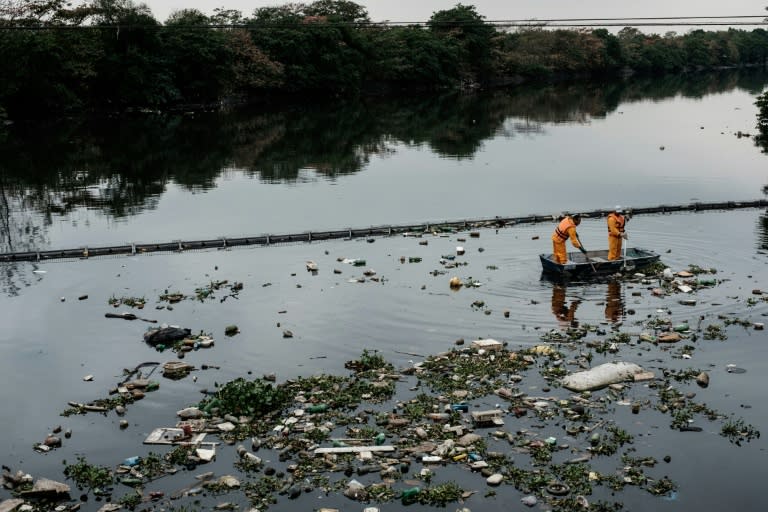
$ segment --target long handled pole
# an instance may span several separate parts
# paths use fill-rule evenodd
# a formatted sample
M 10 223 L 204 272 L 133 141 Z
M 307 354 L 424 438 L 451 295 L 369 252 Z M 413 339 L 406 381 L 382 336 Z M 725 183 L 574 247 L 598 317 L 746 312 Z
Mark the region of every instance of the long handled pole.
M 627 248 L 626 243 L 623 243 L 623 270 L 626 270 L 627 266 L 627 259 L 626 261 L 627 255 L 626 257 L 627 252 Z
M 587 254 L 587 252 L 582 243 L 577 232 L 576 237 L 577 239 L 587 262 L 589 263 L 593 273 L 597 273 L 596 269 L 594 265 L 591 261 Z

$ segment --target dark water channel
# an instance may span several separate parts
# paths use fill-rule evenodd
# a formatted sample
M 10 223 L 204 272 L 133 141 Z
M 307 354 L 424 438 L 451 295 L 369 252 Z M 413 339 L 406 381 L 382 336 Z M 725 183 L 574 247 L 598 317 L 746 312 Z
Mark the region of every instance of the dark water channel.
M 430 355 L 455 348 L 456 339 L 496 338 L 513 351 L 538 346 L 550 331 L 562 331 L 574 322 L 602 330 L 561 349 L 570 372 L 580 351 L 593 353 L 592 365 L 619 360 L 637 363 L 663 380 L 664 371 L 695 369 L 710 373 L 709 387 L 671 380 L 669 385 L 722 414 L 720 419 L 693 418 L 701 433 L 670 429 L 672 418 L 650 406 L 658 389 L 634 382 L 615 400 L 606 389 L 592 394 L 607 405 L 594 419 L 614 422 L 633 436 L 631 457 L 654 457 L 658 463 L 643 470 L 651 479 L 671 478 L 678 490 L 660 497 L 631 486 L 616 492 L 598 485 L 588 501 L 622 502 L 625 510 L 759 510 L 766 501 L 761 483 L 768 477 L 765 436 L 737 445 L 720 435 L 725 420 L 740 420 L 766 433 L 768 412 L 763 392 L 768 356 L 765 331 L 753 327 L 767 320 L 768 303 L 753 290 L 768 291 L 768 215 L 760 209 L 638 216 L 629 222 L 630 245 L 655 250 L 674 272 L 693 266 L 717 269 L 716 284 L 688 294 L 652 295 L 659 279 L 559 284 L 543 278 L 537 255 L 551 250 L 548 224 L 479 230 L 479 239 L 464 233 L 301 244 L 271 247 L 7 265 L 2 270 L 0 346 L 2 448 L 0 462 L 13 469 L 65 482 L 62 465 L 82 454 L 92 463 L 114 468 L 126 458 L 166 449 L 141 443 L 154 428 L 176 423 L 175 412 L 200 400 L 201 391 L 240 376 L 256 377 L 275 372 L 278 381 L 324 373 L 349 374 L 343 363 L 373 349 L 399 368 L 407 368 Z M 2 144 L 3 251 L 118 242 L 182 239 L 445 219 L 552 212 L 607 207 L 760 198 L 766 180 L 766 157 L 749 140 L 733 134 L 754 131 L 753 97 L 763 89 L 767 76 L 730 74 L 621 84 L 566 85 L 484 96 L 334 106 L 265 113 L 199 114 L 176 118 L 161 116 L 38 127 L 17 125 Z M 170 351 L 159 353 L 141 340 L 148 323 L 104 318 L 114 311 L 130 311 L 147 318 L 212 334 L 215 347 L 188 353 L 186 363 L 218 367 L 175 382 L 153 373 L 161 388 L 129 406 L 127 414 L 59 416 L 69 401 L 85 402 L 104 397 L 122 378 L 122 370 L 149 361 L 166 362 L 176 357 Z M 454 481 L 475 493 L 462 505 L 474 511 L 520 510 L 522 493 L 506 483 L 490 491 L 484 477 L 454 463 L 432 466 L 434 482 Z M 503 431 L 569 445 L 552 456 L 555 463 L 586 453 L 588 435 L 568 436 L 564 422 L 506 415 Z M 216 461 L 148 483 L 143 490 L 171 492 L 191 484 L 198 473 L 236 474 L 234 446 L 220 445 Z M 316 488 L 293 501 L 282 498 L 269 510 L 362 509 L 367 505 Z M 226 501 L 248 510 L 248 500 L 239 491 L 143 504 L 143 509 L 208 510 Z M 209 301 L 183 300 L 169 309 L 158 298 L 168 290 L 193 295 L 195 289 L 223 279 L 244 283 L 236 298 L 222 291 Z M 668 345 L 640 342 L 638 336 L 658 317 L 692 326 L 685 340 Z M 575 394 L 544 381 L 536 372 L 547 365 L 540 359 L 516 388 L 530 396 L 569 399 Z M 586 218 L 579 231 L 587 249 L 606 247 L 604 220 Z M 476 429 L 491 450 L 506 452 L 523 468 L 530 457 L 491 435 L 495 429 Z M 616 353 L 599 354 L 585 343 L 627 332 L 632 340 Z M 44 454 L 32 450 L 58 425 L 73 432 L 61 447 Z M 594 471 L 623 476 L 619 455 L 591 461 Z M 467 248 L 460 267 L 446 270 L 440 260 L 459 246 Z M 109 299 L 145 297 L 145 309 L 111 308 Z M 493 394 L 473 401 L 472 408 L 492 409 L 504 401 Z M 403 378 L 397 400 L 414 397 L 415 378 Z M 450 291 L 448 279 L 478 280 L 482 286 Z M 270 466 L 285 469 L 274 450 L 258 453 Z M 96 511 L 105 503 L 90 494 L 79 510 Z M 703 339 L 708 326 L 721 327 L 726 339 Z M 372 268 L 380 281 L 352 282 Z M 132 492 L 128 486 L 116 484 L 112 500 Z M 397 500 L 378 505 L 383 511 L 406 508 Z M 340 262 L 341 258 L 366 259 L 364 268 Z M 241 329 L 234 338 L 223 335 L 230 323 Z M 377 474 L 355 478 L 367 484 L 382 480 Z M 634 401 L 646 404 L 637 415 L 629 410 Z M 305 270 L 310 259 L 319 265 L 316 275 Z M 415 462 L 405 480 L 422 468 Z M 412 504 L 410 510 L 434 509 Z

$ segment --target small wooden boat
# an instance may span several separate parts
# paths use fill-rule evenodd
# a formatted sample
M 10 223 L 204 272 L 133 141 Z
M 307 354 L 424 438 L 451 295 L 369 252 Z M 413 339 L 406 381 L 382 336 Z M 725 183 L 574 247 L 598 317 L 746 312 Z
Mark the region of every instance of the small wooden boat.
M 605 274 L 638 269 L 645 267 L 659 260 L 660 256 L 652 251 L 639 248 L 627 248 L 622 258 L 614 260 L 607 260 L 608 250 L 587 251 L 586 255 L 580 252 L 568 252 L 568 260 L 565 264 L 555 263 L 552 254 L 539 254 L 543 270 L 546 273 L 570 277 L 577 276 L 586 276 L 598 274 Z

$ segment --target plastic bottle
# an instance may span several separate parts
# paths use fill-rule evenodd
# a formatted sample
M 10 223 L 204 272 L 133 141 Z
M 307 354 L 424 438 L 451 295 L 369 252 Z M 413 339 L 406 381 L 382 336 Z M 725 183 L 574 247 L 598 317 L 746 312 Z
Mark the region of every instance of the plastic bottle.
M 468 404 L 453 404 L 452 403 L 451 408 L 453 411 L 462 412 L 468 412 Z
M 416 501 L 420 492 L 420 487 L 417 486 L 403 490 L 401 497 L 402 502 L 405 504 L 412 503 Z
M 384 444 L 386 437 L 384 433 L 382 432 L 383 433 L 379 433 L 375 436 L 374 441 L 377 446 Z
M 307 407 L 306 411 L 310 413 L 317 413 L 324 412 L 328 409 L 328 405 L 326 404 L 315 404 L 317 405 L 312 405 L 308 407 Z

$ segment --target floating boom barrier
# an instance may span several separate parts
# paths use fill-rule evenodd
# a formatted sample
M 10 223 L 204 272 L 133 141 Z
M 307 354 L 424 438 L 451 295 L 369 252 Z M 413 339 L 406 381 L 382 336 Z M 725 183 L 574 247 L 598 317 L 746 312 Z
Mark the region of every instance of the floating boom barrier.
M 124 245 L 81 248 L 0 253 L 0 263 L 65 259 L 86 259 L 91 257 L 125 255 L 135 255 L 159 252 L 181 252 L 190 250 L 217 249 L 251 245 L 266 246 L 290 243 L 322 241 L 338 239 L 352 239 L 366 237 L 401 235 L 418 235 L 436 232 L 449 232 L 485 228 L 501 228 L 524 224 L 549 223 L 554 222 L 561 214 L 554 215 L 533 215 L 518 217 L 499 217 L 469 220 L 429 222 L 417 224 L 378 226 L 363 228 L 351 228 L 329 231 L 313 231 L 291 234 L 271 234 L 233 238 L 224 237 L 215 239 L 156 243 L 133 243 Z M 768 200 L 751 200 L 753 201 L 703 202 L 624 209 L 634 215 L 743 209 L 768 207 Z M 594 210 L 580 213 L 585 218 L 597 218 L 607 216 L 612 210 Z

